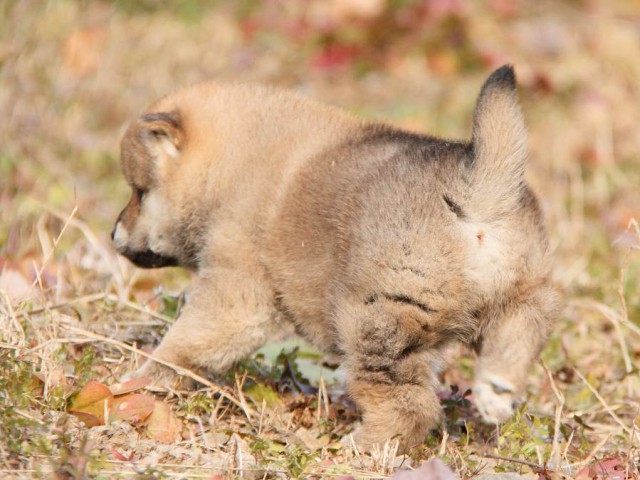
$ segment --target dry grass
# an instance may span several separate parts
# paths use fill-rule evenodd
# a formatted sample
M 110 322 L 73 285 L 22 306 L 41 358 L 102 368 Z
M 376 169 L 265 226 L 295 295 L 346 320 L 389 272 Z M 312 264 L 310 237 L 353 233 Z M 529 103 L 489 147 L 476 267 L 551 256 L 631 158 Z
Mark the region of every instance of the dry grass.
M 385 478 L 397 467 L 440 455 L 462 478 L 497 470 L 567 479 L 607 458 L 618 458 L 628 479 L 638 474 L 640 391 L 640 230 L 640 104 L 640 5 L 632 0 L 573 2 L 421 2 L 432 6 L 422 26 L 400 6 L 382 19 L 349 21 L 341 10 L 322 11 L 329 5 L 350 5 L 346 0 L 295 4 L 182 0 L 163 10 L 160 1 L 125 2 L 8 0 L 0 4 L 0 432 L 0 474 L 5 478 L 215 478 L 216 473 L 247 478 L 316 476 L 330 479 L 346 472 L 364 478 Z M 408 459 L 397 457 L 392 444 L 368 456 L 336 443 L 352 429 L 356 414 L 337 386 L 320 385 L 319 394 L 299 394 L 296 382 L 307 388 L 295 366 L 311 362 L 289 353 L 273 365 L 260 359 L 245 364 L 223 382 L 189 393 L 162 393 L 185 425 L 182 441 L 168 446 L 146 438 L 141 430 L 122 422 L 88 429 L 65 412 L 69 396 L 91 378 L 109 384 L 138 363 L 174 318 L 177 295 L 189 280 L 180 270 L 140 272 L 115 255 L 107 235 L 128 191 L 118 172 L 117 146 L 124 124 L 156 97 L 180 85 L 211 78 L 266 82 L 294 89 L 362 114 L 414 129 L 458 137 L 468 135 L 475 94 L 488 71 L 505 60 L 516 64 L 531 140 L 530 178 L 540 192 L 557 258 L 556 277 L 565 290 L 566 307 L 539 366 L 532 371 L 527 401 L 513 420 L 496 429 L 482 425 L 461 393 L 443 395 L 448 419 L 446 429 Z M 470 382 L 470 356 L 454 357 L 444 380 L 464 392 Z M 453 17 L 441 17 L 436 6 L 452 8 Z M 333 14 L 331 29 L 322 21 Z

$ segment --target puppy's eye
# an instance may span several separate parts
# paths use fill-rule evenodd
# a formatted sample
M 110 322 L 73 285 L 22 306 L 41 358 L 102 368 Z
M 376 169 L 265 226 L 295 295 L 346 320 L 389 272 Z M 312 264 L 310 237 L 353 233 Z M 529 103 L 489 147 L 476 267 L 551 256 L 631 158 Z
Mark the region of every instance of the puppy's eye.
M 141 203 L 143 198 L 146 193 L 146 191 L 140 188 L 135 187 L 135 193 L 137 197 L 138 203 Z

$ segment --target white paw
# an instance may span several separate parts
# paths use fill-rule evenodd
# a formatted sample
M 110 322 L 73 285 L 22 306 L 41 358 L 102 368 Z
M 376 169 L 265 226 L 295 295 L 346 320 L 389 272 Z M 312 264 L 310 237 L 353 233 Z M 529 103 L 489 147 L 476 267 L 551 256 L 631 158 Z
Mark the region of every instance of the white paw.
M 473 389 L 473 396 L 477 407 L 484 421 L 488 423 L 498 424 L 506 420 L 513 415 L 515 406 L 515 387 L 510 383 L 498 378 L 476 380 Z

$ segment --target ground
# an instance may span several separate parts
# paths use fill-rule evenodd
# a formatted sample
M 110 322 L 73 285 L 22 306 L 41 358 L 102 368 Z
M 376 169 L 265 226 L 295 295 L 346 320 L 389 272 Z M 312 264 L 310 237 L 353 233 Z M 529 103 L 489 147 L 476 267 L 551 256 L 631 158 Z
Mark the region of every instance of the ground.
M 511 1 L 414 0 L 202 1 L 139 1 L 7 0 L 0 4 L 0 368 L 0 468 L 3 478 L 266 478 L 331 477 L 386 478 L 398 467 L 414 467 L 437 456 L 462 478 L 499 472 L 533 478 L 633 478 L 638 475 L 640 390 L 640 233 L 636 220 L 640 217 L 640 4 L 635 0 Z M 525 401 L 514 418 L 497 428 L 481 424 L 470 392 L 472 355 L 456 348 L 443 378 L 441 397 L 447 414 L 446 424 L 408 457 L 398 456 L 392 444 L 368 455 L 355 451 L 346 439 L 357 421 L 357 411 L 343 394 L 334 362 L 295 340 L 271 347 L 236 368 L 227 378 L 193 392 L 156 392 L 144 385 L 113 386 L 121 375 L 142 361 L 175 317 L 189 275 L 179 270 L 141 271 L 116 255 L 108 239 L 113 222 L 129 193 L 118 169 L 118 141 L 127 122 L 157 97 L 181 85 L 209 79 L 260 82 L 287 88 L 365 116 L 414 130 L 449 137 L 468 137 L 475 96 L 488 72 L 506 62 L 515 64 L 530 138 L 529 178 L 541 197 L 555 257 L 555 280 L 563 289 L 564 309 L 540 362 L 531 371 Z

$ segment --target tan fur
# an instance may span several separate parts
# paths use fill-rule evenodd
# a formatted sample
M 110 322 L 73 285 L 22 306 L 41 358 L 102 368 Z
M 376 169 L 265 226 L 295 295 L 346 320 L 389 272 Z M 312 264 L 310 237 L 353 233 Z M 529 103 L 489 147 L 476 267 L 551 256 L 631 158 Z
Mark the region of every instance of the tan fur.
M 477 103 L 471 142 L 455 142 L 403 132 L 384 125 L 361 121 L 340 111 L 290 94 L 256 86 L 205 84 L 181 90 L 157 102 L 129 128 L 122 142 L 122 167 L 133 193 L 113 232 L 118 250 L 144 268 L 178 264 L 198 272 L 187 306 L 155 352 L 158 357 L 208 375 L 224 374 L 233 363 L 294 326 L 299 333 L 321 348 L 341 356 L 347 375 L 347 389 L 364 413 L 356 438 L 364 446 L 399 435 L 407 447 L 421 442 L 441 418 L 433 368 L 440 360 L 442 347 L 456 340 L 475 346 L 479 354 L 474 397 L 485 420 L 498 423 L 508 417 L 528 371 L 547 337 L 557 310 L 557 295 L 549 280 L 550 266 L 542 217 L 536 200 L 524 180 L 526 136 L 511 67 L 500 68 L 487 80 Z M 158 382 L 173 383 L 176 373 L 149 361 L 138 374 L 153 376 Z

